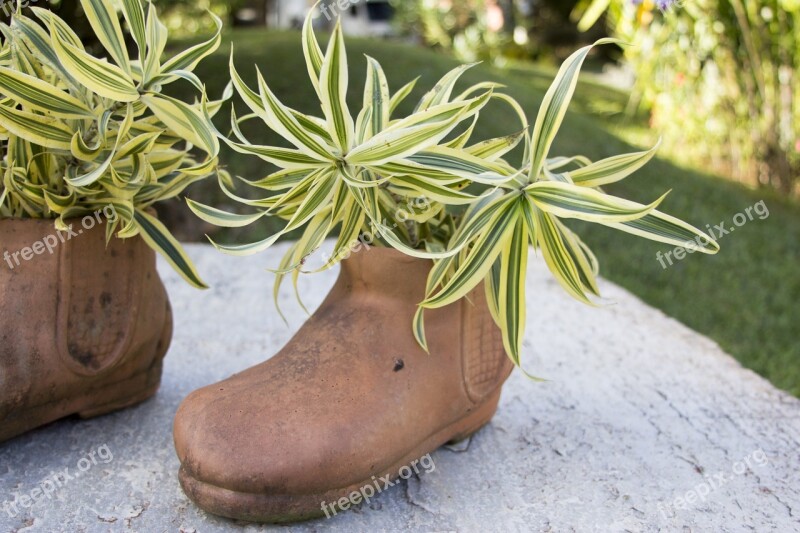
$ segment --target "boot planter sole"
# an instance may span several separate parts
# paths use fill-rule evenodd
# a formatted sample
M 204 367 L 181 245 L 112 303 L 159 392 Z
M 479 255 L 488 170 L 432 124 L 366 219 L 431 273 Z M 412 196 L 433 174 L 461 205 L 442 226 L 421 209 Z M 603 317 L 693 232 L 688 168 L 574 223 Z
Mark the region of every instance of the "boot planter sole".
M 0 300 L 6 303 L 6 309 L 0 316 L 0 442 L 68 416 L 91 418 L 141 403 L 156 394 L 160 384 L 163 362 L 172 338 L 172 314 L 166 292 L 156 270 L 155 253 L 138 237 L 124 241 L 114 238 L 106 245 L 104 223 L 94 221 L 89 229 L 84 221 L 76 219 L 71 235 L 61 239 L 51 220 L 0 220 L 0 242 L 11 260 L 0 265 Z M 39 249 L 39 253 L 15 254 L 25 260 L 14 263 L 15 251 Z M 47 250 L 42 243 L 50 243 Z
M 83 419 L 95 418 L 140 404 L 155 396 L 160 386 L 163 365 L 163 361 L 159 361 L 149 370 L 118 383 L 113 383 L 96 390 L 88 390 L 83 394 L 74 398 L 59 400 L 26 409 L 25 419 L 16 423 L 7 423 L 0 432 L 0 442 L 4 441 L 55 421 L 75 415 Z
M 489 424 L 497 410 L 500 397 L 499 390 L 495 396 L 461 420 L 442 430 L 425 441 L 393 466 L 350 486 L 315 494 L 263 494 L 238 492 L 195 479 L 183 466 L 179 472 L 180 483 L 186 495 L 201 508 L 215 515 L 239 520 L 263 523 L 288 523 L 333 516 L 344 511 L 338 507 L 325 513 L 324 504 L 335 505 L 338 500 L 359 492 L 364 487 L 375 486 L 376 480 L 388 479 L 392 483 L 400 477 L 399 470 L 444 445 L 460 442 L 467 439 Z
M 254 522 L 294 522 L 343 511 L 335 502 L 383 478 L 398 479 L 402 470 L 448 442 L 464 440 L 489 422 L 497 409 L 501 388 L 514 366 L 504 352 L 501 334 L 489 312 L 483 287 L 470 293 L 469 298 L 425 314 L 429 354 L 414 339 L 411 322 L 422 298 L 432 262 L 411 258 L 390 249 L 373 248 L 357 253 L 343 262 L 339 278 L 324 302 L 282 350 L 272 358 L 226 380 L 191 393 L 177 410 L 174 431 L 176 449 L 181 465 L 179 476 L 184 491 L 198 506 L 213 514 Z

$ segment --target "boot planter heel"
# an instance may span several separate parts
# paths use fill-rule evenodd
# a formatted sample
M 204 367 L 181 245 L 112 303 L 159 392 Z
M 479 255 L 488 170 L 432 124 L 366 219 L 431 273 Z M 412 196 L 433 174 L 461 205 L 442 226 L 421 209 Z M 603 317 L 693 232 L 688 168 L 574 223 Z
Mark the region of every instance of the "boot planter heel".
M 186 494 L 200 507 L 216 515 L 257 522 L 289 522 L 326 515 L 320 502 L 335 502 L 380 478 L 396 479 L 401 469 L 450 441 L 464 439 L 489 423 L 497 408 L 501 387 L 514 367 L 503 349 L 501 334 L 490 315 L 482 287 L 463 301 L 425 314 L 430 354 L 424 352 L 414 338 L 411 325 L 418 303 L 423 300 L 430 261 L 415 259 L 390 249 L 370 247 L 343 261 L 340 276 L 326 300 L 282 351 L 268 361 L 190 395 L 180 407 L 175 420 L 175 444 L 181 463 L 180 480 Z
M 142 402 L 155 394 L 159 387 L 163 359 L 169 347 L 172 334 L 172 316 L 166 292 L 156 270 L 155 253 L 138 237 L 124 241 L 114 238 L 106 245 L 104 224 L 82 230 L 80 221 L 75 222 L 76 233 L 62 241 L 51 220 L 0 219 L 0 239 L 6 259 L 0 266 L 0 299 L 6 304 L 0 320 L 0 442 L 64 417 L 77 414 L 83 418 L 98 416 Z
M 473 412 L 470 416 L 465 418 L 458 426 L 459 431 L 445 444 L 452 445 L 466 441 L 490 423 L 498 408 L 501 395 L 499 390 L 493 397 L 487 401 L 478 409 Z

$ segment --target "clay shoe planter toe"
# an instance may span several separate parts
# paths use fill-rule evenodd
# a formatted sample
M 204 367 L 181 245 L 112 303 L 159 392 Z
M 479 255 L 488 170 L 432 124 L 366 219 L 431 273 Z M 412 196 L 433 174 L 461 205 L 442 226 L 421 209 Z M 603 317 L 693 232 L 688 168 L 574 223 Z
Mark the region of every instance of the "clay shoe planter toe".
M 382 247 L 359 252 L 342 263 L 341 276 L 323 304 L 283 350 L 267 362 L 189 395 L 177 413 L 174 431 L 176 449 L 181 462 L 180 481 L 187 495 L 205 510 L 218 515 L 251 521 L 286 522 L 333 514 L 331 507 L 323 508 L 382 478 L 397 479 L 399 470 L 446 443 L 468 437 L 489 422 L 497 409 L 501 386 L 514 367 L 504 352 L 501 335 L 490 315 L 481 289 L 459 303 L 425 314 L 430 354 L 424 352 L 413 337 L 411 324 L 418 303 L 424 299 L 425 281 L 432 264 Z
M 4 304 L 0 316 L 0 442 L 66 416 L 77 414 L 85 418 L 97 416 L 144 401 L 154 395 L 159 387 L 163 359 L 169 347 L 172 334 L 172 317 L 166 292 L 156 270 L 155 253 L 139 238 L 122 241 L 114 238 L 106 247 L 104 226 L 99 225 L 88 231 L 82 229 L 80 220 L 73 224 L 75 235 L 62 243 L 51 220 L 9 220 L 0 220 L 0 241 L 8 259 L 0 263 L 0 300 Z M 32 252 L 44 248 L 44 242 L 52 245 L 39 255 Z M 13 253 L 27 249 L 32 253 L 23 255 Z

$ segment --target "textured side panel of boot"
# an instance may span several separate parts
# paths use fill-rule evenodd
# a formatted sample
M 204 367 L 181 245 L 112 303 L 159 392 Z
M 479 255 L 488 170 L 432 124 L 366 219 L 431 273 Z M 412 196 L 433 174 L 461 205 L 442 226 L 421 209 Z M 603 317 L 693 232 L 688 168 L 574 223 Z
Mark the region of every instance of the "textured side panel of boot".
M 469 298 L 462 301 L 462 332 L 465 387 L 470 398 L 474 403 L 481 403 L 494 393 L 508 377 L 513 369 L 513 365 L 505 353 L 500 329 L 495 323 L 488 308 L 484 288 L 481 286 L 471 293 Z
M 66 246 L 61 249 L 60 286 L 58 305 L 58 333 L 59 351 L 65 363 L 75 373 L 89 376 L 98 374 L 119 364 L 124 358 L 136 332 L 139 311 L 149 250 L 138 240 L 114 242 L 107 249 L 104 242 L 95 238 L 87 238 L 78 246 Z M 102 268 L 97 262 L 108 262 L 113 268 Z

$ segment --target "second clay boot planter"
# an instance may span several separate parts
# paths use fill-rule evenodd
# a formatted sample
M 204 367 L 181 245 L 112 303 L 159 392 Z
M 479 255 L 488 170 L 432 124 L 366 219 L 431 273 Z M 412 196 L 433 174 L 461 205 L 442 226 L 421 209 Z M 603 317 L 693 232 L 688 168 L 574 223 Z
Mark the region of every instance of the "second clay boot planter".
M 71 224 L 73 233 L 55 231 L 53 220 L 0 219 L 0 253 L 4 254 L 0 269 L 0 301 L 4 302 L 0 316 L 0 442 L 66 416 L 94 417 L 142 402 L 155 394 L 159 386 L 163 361 L 172 337 L 172 316 L 167 294 L 156 270 L 155 254 L 139 237 L 123 241 L 114 237 L 106 246 L 104 225 L 98 223 L 91 229 L 85 229 L 80 219 Z
M 181 462 L 180 480 L 186 494 L 203 509 L 224 517 L 263 522 L 297 521 L 326 514 L 320 502 L 334 502 L 385 476 L 396 479 L 400 469 L 448 442 L 465 439 L 489 422 L 496 411 L 502 386 L 513 367 L 503 348 L 502 337 L 490 314 L 482 288 L 456 304 L 425 314 L 430 355 L 421 350 L 412 333 L 412 320 L 418 303 L 422 301 L 431 262 L 412 258 L 390 249 L 369 247 L 342 262 L 341 274 L 327 298 L 287 346 L 268 361 L 188 396 L 177 413 L 174 430 L 176 449 Z

